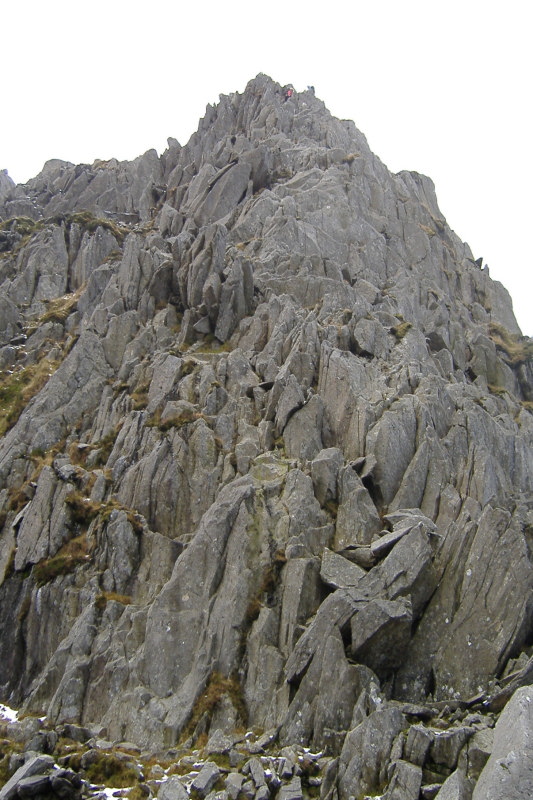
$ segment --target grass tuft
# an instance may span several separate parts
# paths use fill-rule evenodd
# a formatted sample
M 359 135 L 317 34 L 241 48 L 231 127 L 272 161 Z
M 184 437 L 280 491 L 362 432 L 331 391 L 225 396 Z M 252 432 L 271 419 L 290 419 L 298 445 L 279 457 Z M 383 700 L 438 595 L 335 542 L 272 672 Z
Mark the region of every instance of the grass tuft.
M 201 718 L 206 714 L 211 718 L 217 706 L 224 696 L 228 696 L 244 724 L 247 720 L 247 711 L 240 682 L 236 676 L 225 677 L 219 671 L 212 671 L 204 691 L 196 701 L 190 718 L 181 738 L 185 740 L 192 736 Z
M 53 558 L 44 559 L 33 566 L 32 574 L 36 582 L 37 586 L 41 587 L 60 576 L 72 573 L 78 566 L 88 561 L 90 557 L 89 549 L 85 533 L 66 543 Z
M 412 327 L 412 323 L 405 321 L 401 321 L 398 325 L 391 328 L 391 333 L 395 336 L 398 341 L 401 341 Z
M 98 594 L 95 600 L 95 605 L 98 610 L 103 611 L 106 607 L 108 602 L 112 601 L 124 605 L 128 605 L 132 603 L 132 599 L 131 596 L 118 594 L 114 592 L 103 591 Z
M 523 336 L 512 334 L 503 326 L 498 323 L 492 322 L 489 326 L 489 335 L 498 349 L 503 352 L 504 359 L 512 366 L 516 366 L 526 362 L 533 358 L 533 339 Z

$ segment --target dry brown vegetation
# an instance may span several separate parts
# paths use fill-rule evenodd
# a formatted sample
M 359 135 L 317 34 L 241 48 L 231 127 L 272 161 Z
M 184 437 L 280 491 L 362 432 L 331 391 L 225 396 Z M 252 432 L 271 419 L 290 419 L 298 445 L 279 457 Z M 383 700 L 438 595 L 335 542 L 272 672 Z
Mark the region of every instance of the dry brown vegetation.
M 116 602 L 125 605 L 131 604 L 132 600 L 131 596 L 118 594 L 114 592 L 103 591 L 98 594 L 95 600 L 95 604 L 98 609 L 102 611 L 104 610 L 108 602 Z
M 525 336 L 520 336 L 515 334 L 511 334 L 505 327 L 497 323 L 493 322 L 489 326 L 489 334 L 495 345 L 503 354 L 504 359 L 511 365 L 516 366 L 533 358 L 533 340 Z
M 217 671 L 213 671 L 203 692 L 197 699 L 188 723 L 181 738 L 185 740 L 193 734 L 201 718 L 206 714 L 211 717 L 217 705 L 224 696 L 228 696 L 244 724 L 247 719 L 247 712 L 240 683 L 236 676 L 226 677 Z
M 50 558 L 42 560 L 33 567 L 32 573 L 38 586 L 42 586 L 50 582 L 60 575 L 65 575 L 71 573 L 80 565 L 87 562 L 90 558 L 90 549 L 85 533 L 72 539 L 62 546 L 56 555 Z

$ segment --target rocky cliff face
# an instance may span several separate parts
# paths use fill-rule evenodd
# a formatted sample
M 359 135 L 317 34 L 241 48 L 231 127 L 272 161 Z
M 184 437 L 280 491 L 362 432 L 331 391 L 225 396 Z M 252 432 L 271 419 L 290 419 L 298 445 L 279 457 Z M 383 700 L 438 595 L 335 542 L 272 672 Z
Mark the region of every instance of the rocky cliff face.
M 24 187 L 0 173 L 0 647 L 0 699 L 62 723 L 100 723 L 110 739 L 127 739 L 156 750 L 218 729 L 229 733 L 243 723 L 276 732 L 280 745 L 308 745 L 340 758 L 327 791 L 356 797 L 389 784 L 389 797 L 417 798 L 430 758 L 434 775 L 438 735 L 412 734 L 408 725 L 462 709 L 479 702 L 494 713 L 504 705 L 506 676 L 525 667 L 533 645 L 532 342 L 519 334 L 508 294 L 446 225 L 429 178 L 413 173 L 390 174 L 352 123 L 334 119 L 310 90 L 285 100 L 282 88 L 260 75 L 241 93 L 221 98 L 185 147 L 172 140 L 161 158 L 152 150 L 132 162 L 96 162 L 91 166 L 52 161 Z M 369 740 L 378 735 L 381 746 L 370 767 Z M 419 786 L 404 796 L 396 786 Z

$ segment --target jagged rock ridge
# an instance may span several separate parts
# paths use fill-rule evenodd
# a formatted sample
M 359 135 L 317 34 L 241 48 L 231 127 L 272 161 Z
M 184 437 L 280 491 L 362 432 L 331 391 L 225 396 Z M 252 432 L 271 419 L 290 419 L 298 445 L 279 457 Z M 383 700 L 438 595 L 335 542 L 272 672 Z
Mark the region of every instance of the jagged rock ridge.
M 308 744 L 339 756 L 339 797 L 382 787 L 389 761 L 401 763 L 395 781 L 421 786 L 424 758 L 411 760 L 399 744 L 414 707 L 467 703 L 473 695 L 498 693 L 494 681 L 527 664 L 532 642 L 531 482 L 532 396 L 531 341 L 520 335 L 508 294 L 446 225 L 429 178 L 413 173 L 390 174 L 351 122 L 335 120 L 310 90 L 286 100 L 281 86 L 260 75 L 240 94 L 222 97 L 184 148 L 173 139 L 160 159 L 153 150 L 131 163 L 105 162 L 78 166 L 53 160 L 28 185 L 15 187 L 4 173 L 0 181 L 0 357 L 3 410 L 0 446 L 0 698 L 63 723 L 101 723 L 112 740 L 126 738 L 156 749 L 216 728 L 231 732 L 245 714 L 250 725 L 277 730 L 280 744 Z M 360 742 L 377 728 L 385 743 L 373 777 L 361 778 Z M 225 679 L 223 701 L 196 718 L 204 690 Z

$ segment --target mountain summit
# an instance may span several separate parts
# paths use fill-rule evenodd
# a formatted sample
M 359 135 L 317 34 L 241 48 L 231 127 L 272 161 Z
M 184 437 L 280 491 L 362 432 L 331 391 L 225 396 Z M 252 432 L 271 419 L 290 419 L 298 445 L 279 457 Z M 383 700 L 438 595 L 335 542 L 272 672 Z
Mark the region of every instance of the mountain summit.
M 87 166 L 49 160 L 40 174 L 21 187 L 0 176 L 0 700 L 48 718 L 51 725 L 98 726 L 109 741 L 127 740 L 153 752 L 224 736 L 234 744 L 243 725 L 269 732 L 271 747 L 311 747 L 325 753 L 324 774 L 301 791 L 341 800 L 386 790 L 389 800 L 417 800 L 445 781 L 471 792 L 491 748 L 482 744 L 509 698 L 524 705 L 519 686 L 531 683 L 533 506 L 531 491 L 533 423 L 532 341 L 520 335 L 508 293 L 447 226 L 430 179 L 414 172 L 389 173 L 353 123 L 333 118 L 312 90 L 291 93 L 261 74 L 240 93 L 220 97 L 184 147 L 174 139 L 160 158 L 153 149 L 131 162 L 99 161 Z M 281 785 L 257 779 L 251 797 L 299 797 L 289 779 Z M 473 797 L 500 778 L 490 759 Z M 495 736 L 520 735 L 502 712 Z

